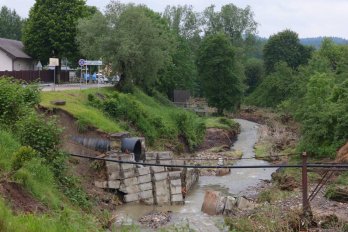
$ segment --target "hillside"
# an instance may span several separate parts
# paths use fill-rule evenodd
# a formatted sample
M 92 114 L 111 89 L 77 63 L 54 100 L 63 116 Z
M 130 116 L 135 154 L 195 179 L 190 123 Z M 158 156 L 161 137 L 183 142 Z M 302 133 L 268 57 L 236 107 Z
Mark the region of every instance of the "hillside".
M 314 37 L 312 38 L 301 38 L 300 40 L 301 44 L 308 46 L 312 46 L 316 48 L 317 50 L 321 45 L 321 44 L 324 39 L 324 38 L 328 38 L 332 40 L 335 44 L 342 45 L 346 45 L 348 44 L 348 40 L 343 38 L 337 37 Z
M 179 149 L 182 145 L 180 139 L 184 139 L 187 149 L 192 150 L 204 141 L 205 128 L 220 128 L 226 130 L 237 130 L 237 124 L 230 120 L 219 120 L 219 118 L 202 118 L 193 113 L 174 106 L 167 100 L 161 96 L 151 97 L 147 95 L 138 89 L 132 94 L 124 94 L 116 91 L 112 88 L 101 88 L 102 89 L 75 90 L 56 92 L 42 92 L 40 105 L 46 109 L 59 108 L 64 110 L 76 118 L 76 123 L 81 129 L 91 127 L 107 133 L 112 133 L 124 131 L 128 131 L 135 136 L 145 136 L 149 145 L 158 149 L 166 149 L 162 144 L 168 144 L 167 148 Z M 66 101 L 66 105 L 62 106 L 57 106 L 50 103 L 55 100 L 62 100 Z

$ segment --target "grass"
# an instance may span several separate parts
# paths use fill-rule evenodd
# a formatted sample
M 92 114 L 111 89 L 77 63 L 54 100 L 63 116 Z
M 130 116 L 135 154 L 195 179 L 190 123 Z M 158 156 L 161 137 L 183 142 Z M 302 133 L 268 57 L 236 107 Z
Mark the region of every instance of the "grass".
M 99 129 L 105 132 L 120 132 L 124 130 L 120 124 L 116 121 L 112 120 L 108 117 L 100 110 L 88 104 L 88 100 L 87 98 L 88 94 L 94 94 L 98 93 L 105 94 L 112 92 L 112 88 L 103 88 L 99 89 L 73 90 L 50 92 L 41 92 L 41 105 L 47 108 L 59 108 L 64 110 L 70 113 L 79 120 L 78 121 L 88 125 Z M 62 106 L 54 105 L 50 102 L 55 100 L 66 100 L 66 105 Z
M 222 117 L 207 117 L 209 118 L 205 118 L 205 122 L 206 128 L 217 128 L 227 130 L 239 130 L 239 124 L 236 122 L 234 120 Z
M 58 232 L 62 231 L 66 232 L 85 231 L 101 231 L 97 225 L 99 225 L 94 218 L 77 211 L 66 208 L 48 215 L 48 214 L 39 215 L 29 214 L 21 214 L 15 215 L 7 206 L 4 201 L 0 197 L 0 231 L 13 232 Z
M 269 153 L 271 144 L 269 143 L 263 142 L 259 142 L 261 143 L 258 143 L 254 146 L 255 158 L 258 159 L 270 160 Z
M 0 129 L 0 170 L 2 169 L 6 171 L 9 171 L 11 167 L 12 158 L 12 154 L 20 147 L 20 145 L 13 136 L 9 133 Z
M 276 232 L 280 231 L 289 232 L 294 231 L 294 229 L 300 225 L 300 220 L 298 212 L 280 212 L 280 210 L 273 206 L 269 206 L 265 205 L 259 209 L 251 215 L 247 217 L 235 218 L 237 217 L 229 217 L 225 218 L 225 222 L 230 228 L 230 232 L 252 232 L 259 231 Z

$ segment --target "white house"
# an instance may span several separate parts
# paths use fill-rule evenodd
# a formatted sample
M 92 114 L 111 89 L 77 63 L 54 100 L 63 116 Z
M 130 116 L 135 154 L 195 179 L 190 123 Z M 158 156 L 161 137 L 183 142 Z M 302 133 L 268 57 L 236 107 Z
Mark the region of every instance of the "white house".
M 20 41 L 13 40 L 0 38 L 0 71 L 15 71 L 30 70 L 34 70 L 35 64 L 34 60 L 28 55 L 24 52 L 24 46 L 22 42 Z

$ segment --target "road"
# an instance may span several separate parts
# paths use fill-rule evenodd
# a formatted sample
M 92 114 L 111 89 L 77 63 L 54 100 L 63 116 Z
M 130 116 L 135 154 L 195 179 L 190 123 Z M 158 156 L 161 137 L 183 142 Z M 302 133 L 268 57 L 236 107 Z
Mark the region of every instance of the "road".
M 58 84 L 54 85 L 53 83 L 49 84 L 41 84 L 40 86 L 41 90 L 45 92 L 54 91 L 74 90 L 93 88 L 111 87 L 114 85 L 110 84 L 82 84 L 78 83 L 66 84 Z

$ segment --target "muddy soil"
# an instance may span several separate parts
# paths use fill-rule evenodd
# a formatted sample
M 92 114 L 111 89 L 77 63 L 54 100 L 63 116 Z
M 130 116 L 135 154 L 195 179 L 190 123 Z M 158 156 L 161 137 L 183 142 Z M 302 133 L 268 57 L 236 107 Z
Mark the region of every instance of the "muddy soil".
M 232 146 L 232 145 L 236 139 L 238 134 L 238 131 L 229 131 L 221 129 L 213 128 L 208 128 L 206 131 L 205 137 L 204 138 L 204 142 L 199 146 L 197 150 L 200 151 L 209 149 L 215 147 L 224 146 L 228 146 L 228 147 Z
M 47 207 L 37 200 L 26 190 L 19 184 L 14 182 L 1 182 L 0 185 L 0 195 L 4 197 L 4 198 L 11 208 L 16 214 L 23 213 L 43 213 L 47 211 Z
M 73 157 L 69 158 L 69 172 L 79 178 L 82 188 L 87 192 L 88 196 L 96 202 L 96 209 L 100 210 L 105 209 L 113 210 L 120 202 L 115 194 L 96 187 L 93 182 L 106 179 L 106 170 L 104 162 L 94 161 L 88 159 Z M 82 132 L 79 132 L 75 117 L 60 109 L 55 109 L 48 114 L 57 116 L 58 122 L 61 128 L 63 128 L 61 148 L 64 151 L 70 154 L 75 154 L 95 157 L 99 156 L 102 157 L 103 153 L 81 145 L 72 140 L 73 136 L 80 136 L 86 138 L 107 138 L 109 134 L 99 131 L 95 128 L 90 127 Z

